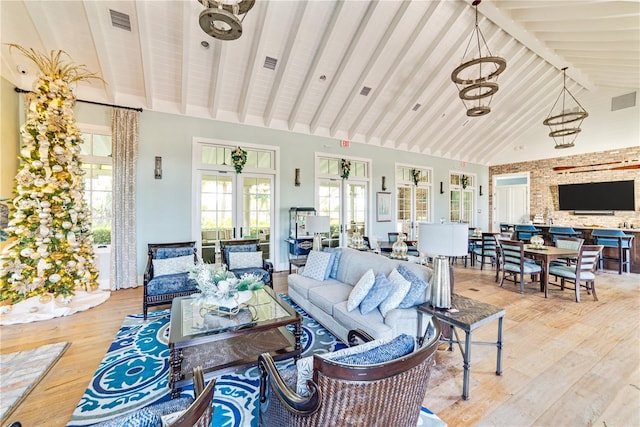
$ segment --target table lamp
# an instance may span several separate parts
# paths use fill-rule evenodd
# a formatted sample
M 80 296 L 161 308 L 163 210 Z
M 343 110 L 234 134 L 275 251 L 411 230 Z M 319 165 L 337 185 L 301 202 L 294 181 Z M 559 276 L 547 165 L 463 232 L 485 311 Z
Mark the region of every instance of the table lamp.
M 463 256 L 467 255 L 468 247 L 468 225 L 459 223 L 447 223 L 441 224 L 419 223 L 419 231 L 418 250 L 422 253 L 432 255 L 434 259 L 433 264 L 434 274 L 431 282 L 429 300 L 433 307 L 439 309 L 449 309 L 451 306 L 451 288 L 448 257 L 453 256 Z
M 330 230 L 330 220 L 329 216 L 307 216 L 305 221 L 305 225 L 307 233 L 313 235 L 313 245 L 312 249 L 318 251 L 322 251 L 322 241 L 323 237 L 320 233 L 328 233 Z

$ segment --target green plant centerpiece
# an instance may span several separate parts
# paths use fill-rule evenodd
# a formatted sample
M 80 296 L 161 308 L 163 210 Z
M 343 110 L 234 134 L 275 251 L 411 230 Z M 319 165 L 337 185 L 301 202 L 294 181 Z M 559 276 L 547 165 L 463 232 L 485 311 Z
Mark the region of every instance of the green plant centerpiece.
M 258 275 L 251 273 L 244 274 L 239 278 L 235 276 L 232 272 L 228 271 L 226 265 L 222 264 L 211 264 L 200 262 L 189 270 L 189 277 L 195 281 L 200 292 L 199 303 L 205 311 L 217 311 L 232 315 L 237 314 L 242 305 L 251 299 L 254 291 L 260 290 L 264 287 L 264 283 Z

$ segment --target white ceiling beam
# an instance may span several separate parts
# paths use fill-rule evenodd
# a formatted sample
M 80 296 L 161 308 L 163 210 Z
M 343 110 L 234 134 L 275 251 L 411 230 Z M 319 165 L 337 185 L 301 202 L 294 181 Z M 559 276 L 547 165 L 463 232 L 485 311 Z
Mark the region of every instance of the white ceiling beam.
M 151 57 L 151 43 L 152 37 L 148 24 L 149 20 L 147 19 L 148 15 L 147 10 L 149 6 L 149 2 L 135 2 L 134 5 L 138 18 L 138 33 L 137 35 L 140 46 L 142 73 L 142 77 L 144 84 L 145 108 L 152 109 L 154 108 L 153 89 L 153 61 Z
M 408 90 L 412 94 L 410 100 L 403 105 L 396 108 L 385 110 L 390 111 L 395 111 L 395 117 L 386 128 L 386 130 L 380 132 L 380 139 L 384 141 L 388 139 L 388 137 L 397 127 L 419 100 L 425 96 L 426 88 L 430 85 L 456 52 L 460 49 L 462 42 L 469 37 L 467 33 L 460 32 L 455 40 L 448 47 L 448 49 L 437 64 L 428 66 L 430 70 L 428 75 L 420 71 L 431 55 L 424 55 L 418 63 L 411 75 L 414 76 L 423 76 L 419 79 L 423 82 L 417 89 L 415 86 L 415 78 L 408 78 L 402 88 L 398 93 L 403 93 Z M 442 48 L 441 42 L 449 33 L 459 19 L 466 19 L 465 13 L 453 13 L 449 18 L 438 35 L 433 41 L 434 44 Z M 377 129 L 382 119 L 380 116 L 374 125 L 373 131 Z M 395 100 L 393 104 L 398 104 Z
M 360 73 L 358 80 L 353 85 L 351 91 L 330 127 L 330 135 L 335 136 L 339 128 L 341 122 L 356 97 L 359 94 L 364 82 L 375 65 L 387 44 L 390 40 L 397 27 L 404 16 L 411 2 L 406 1 L 401 3 L 377 45 L 370 56 L 364 68 Z M 372 91 L 377 92 L 381 88 L 376 88 Z
M 241 124 L 245 122 L 249 106 L 249 102 L 256 79 L 254 75 L 260 66 L 259 64 L 263 62 L 263 58 L 258 54 L 264 41 L 264 32 L 266 16 L 268 11 L 270 2 L 257 2 L 260 7 L 257 19 L 256 31 L 248 61 L 248 66 L 245 71 L 240 99 L 239 112 L 239 120 Z
M 211 76 L 208 102 L 210 114 L 213 119 L 217 118 L 221 96 L 220 96 L 223 84 L 223 69 L 222 65 L 225 61 L 227 50 L 223 41 L 216 39 L 213 42 L 213 47 L 214 49 L 212 61 Z
M 389 83 L 393 81 L 393 76 L 398 70 L 402 62 L 415 43 L 419 41 L 419 35 L 424 29 L 438 7 L 444 3 L 441 2 L 430 2 L 427 10 L 422 16 L 420 20 L 411 33 L 393 61 L 391 61 L 391 65 L 387 70 L 377 90 L 375 90 L 366 104 L 361 110 L 357 117 L 349 129 L 347 138 L 352 139 L 357 132 L 362 121 L 366 116 L 370 110 L 376 103 L 378 98 L 384 91 Z M 427 51 L 432 52 L 436 47 L 435 43 L 430 45 Z
M 560 29 L 557 22 L 535 22 L 527 23 L 526 27 L 528 31 L 545 38 L 546 33 L 572 33 L 576 32 L 605 33 L 612 31 L 625 30 L 636 30 L 639 28 L 638 21 L 638 17 L 623 17 L 619 18 L 612 18 L 605 23 L 595 19 L 590 22 L 578 20 L 563 21 Z
M 189 75 L 191 47 L 192 42 L 190 29 L 192 25 L 190 12 L 191 10 L 191 2 L 184 1 L 182 9 L 182 30 L 181 32 L 183 37 L 182 42 L 182 56 L 181 79 L 181 84 L 180 89 L 181 93 L 180 106 L 180 110 L 181 114 L 185 115 L 187 111 L 189 88 Z
M 100 67 L 100 74 L 106 83 L 105 86 L 105 93 L 107 97 L 111 102 L 115 102 L 114 86 L 108 83 L 115 81 L 114 74 L 111 66 L 111 62 L 107 45 L 108 38 L 103 35 L 101 21 L 109 19 L 103 15 L 106 11 L 102 2 L 97 2 L 85 0 L 82 3 L 84 7 L 87 19 L 92 36 L 93 43 L 95 47 L 95 51 Z
M 335 28 L 338 17 L 344 5 L 344 1 L 337 1 L 334 6 L 328 25 L 322 36 L 322 38 L 316 51 L 311 65 L 305 77 L 304 82 L 299 92 L 293 108 L 288 119 L 288 129 L 292 131 L 297 122 L 297 119 L 309 89 L 311 83 L 317 73 L 320 61 L 322 57 Z
M 558 1 L 548 7 L 542 8 L 513 9 L 509 14 L 515 21 L 528 23 L 537 21 L 548 22 L 565 22 L 568 15 L 572 21 L 579 20 L 594 20 L 594 24 L 598 21 L 619 17 L 638 17 L 640 10 L 636 1 L 630 2 L 618 2 L 613 9 L 610 4 L 604 3 L 595 3 L 587 4 L 583 2 L 560 2 Z M 502 2 L 499 3 L 501 10 L 503 6 Z
M 537 37 L 514 20 L 504 12 L 498 9 L 493 2 L 483 2 L 478 7 L 478 11 L 535 53 L 560 70 L 565 67 L 569 66 L 570 68 L 567 72 L 567 76 L 591 91 L 595 88 L 593 83 L 576 68 L 571 69 L 571 64 L 567 64 L 565 60 L 542 43 Z M 466 0 L 470 5 L 473 0 Z
M 329 85 L 322 98 L 310 123 L 310 129 L 312 133 L 315 133 L 318 127 L 318 124 L 321 117 L 329 100 L 333 97 L 333 93 L 344 72 L 346 67 L 349 63 L 358 44 L 373 14 L 379 3 L 379 0 L 373 0 L 368 5 L 364 15 L 359 24 L 354 35 L 352 37 L 346 50 L 341 59 L 333 78 L 330 81 Z
M 431 40 L 429 46 L 419 60 L 414 63 L 413 70 L 396 92 L 397 95 L 392 98 L 382 110 L 366 133 L 366 140 L 371 140 L 375 132 L 383 121 L 383 117 L 390 114 L 393 111 L 397 111 L 395 121 L 399 122 L 402 116 L 412 109 L 419 97 L 414 97 L 414 102 L 403 107 L 398 106 L 400 94 L 410 91 L 422 95 L 423 91 L 416 91 L 410 87 L 413 83 L 413 77 L 417 75 L 431 56 L 434 49 L 439 48 L 442 41 L 454 25 L 463 15 L 462 11 L 464 7 L 462 3 L 456 3 L 456 8 L 436 37 Z M 450 56 L 458 50 L 460 44 L 468 35 L 460 33 L 455 43 L 450 44 L 444 58 Z M 432 69 L 429 77 L 423 79 L 425 82 L 433 78 L 438 71 L 438 65 Z M 446 60 L 442 59 L 439 66 Z
M 308 0 L 298 1 L 291 31 L 289 33 L 283 52 L 282 58 L 280 58 L 279 63 L 277 67 L 276 74 L 269 96 L 265 110 L 264 121 L 266 126 L 270 127 L 273 119 L 273 115 L 279 98 L 283 80 L 287 73 L 289 60 L 293 51 L 295 50 L 295 43 L 300 33 L 302 20 L 303 20 L 308 3 Z

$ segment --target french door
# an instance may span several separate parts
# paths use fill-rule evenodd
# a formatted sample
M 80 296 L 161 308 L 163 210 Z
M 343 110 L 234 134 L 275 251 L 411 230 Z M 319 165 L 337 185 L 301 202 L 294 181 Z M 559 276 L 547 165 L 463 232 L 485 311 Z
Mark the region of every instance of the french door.
M 328 242 L 330 246 L 345 246 L 349 244 L 351 236 L 357 231 L 364 237 L 367 233 L 366 219 L 368 211 L 367 182 L 354 182 L 338 179 L 320 179 L 318 189 L 318 215 L 325 215 L 330 217 L 330 237 Z
M 246 160 L 240 173 L 236 172 L 232 155 L 233 151 L 239 149 L 222 141 L 200 139 L 194 140 L 193 159 L 193 231 L 200 244 L 203 261 L 211 263 L 220 261 L 219 250 L 221 240 L 242 239 L 258 239 L 265 259 L 272 258 L 273 252 L 272 236 L 277 219 L 274 211 L 277 149 L 265 147 L 245 147 Z
M 218 252 L 220 240 L 258 238 L 265 258 L 269 258 L 272 222 L 273 177 L 268 175 L 227 173 L 218 171 L 200 171 L 200 232 L 202 239 L 202 257 L 205 262 L 215 262 L 220 260 L 215 256 Z
M 397 187 L 397 196 L 396 203 L 397 207 L 396 228 L 397 231 L 406 234 L 408 240 L 417 240 L 418 222 L 430 222 L 428 205 L 429 197 L 429 188 L 408 184 L 399 184 Z

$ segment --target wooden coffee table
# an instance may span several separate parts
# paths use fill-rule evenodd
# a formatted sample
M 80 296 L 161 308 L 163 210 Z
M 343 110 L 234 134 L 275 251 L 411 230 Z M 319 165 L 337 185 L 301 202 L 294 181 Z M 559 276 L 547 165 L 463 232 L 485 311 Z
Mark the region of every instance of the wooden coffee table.
M 196 297 L 192 296 L 174 298 L 172 303 L 169 340 L 170 358 L 169 385 L 172 397 L 178 397 L 182 386 L 192 383 L 192 372 L 195 367 L 202 366 L 206 379 L 220 374 L 257 363 L 258 355 L 268 351 L 275 360 L 279 360 L 291 357 L 298 359 L 301 353 L 302 317 L 288 304 L 274 293 L 271 288 L 266 287 L 255 293 L 252 299 L 234 316 L 208 312 L 201 310 Z M 285 325 L 293 325 L 293 334 L 287 329 Z

